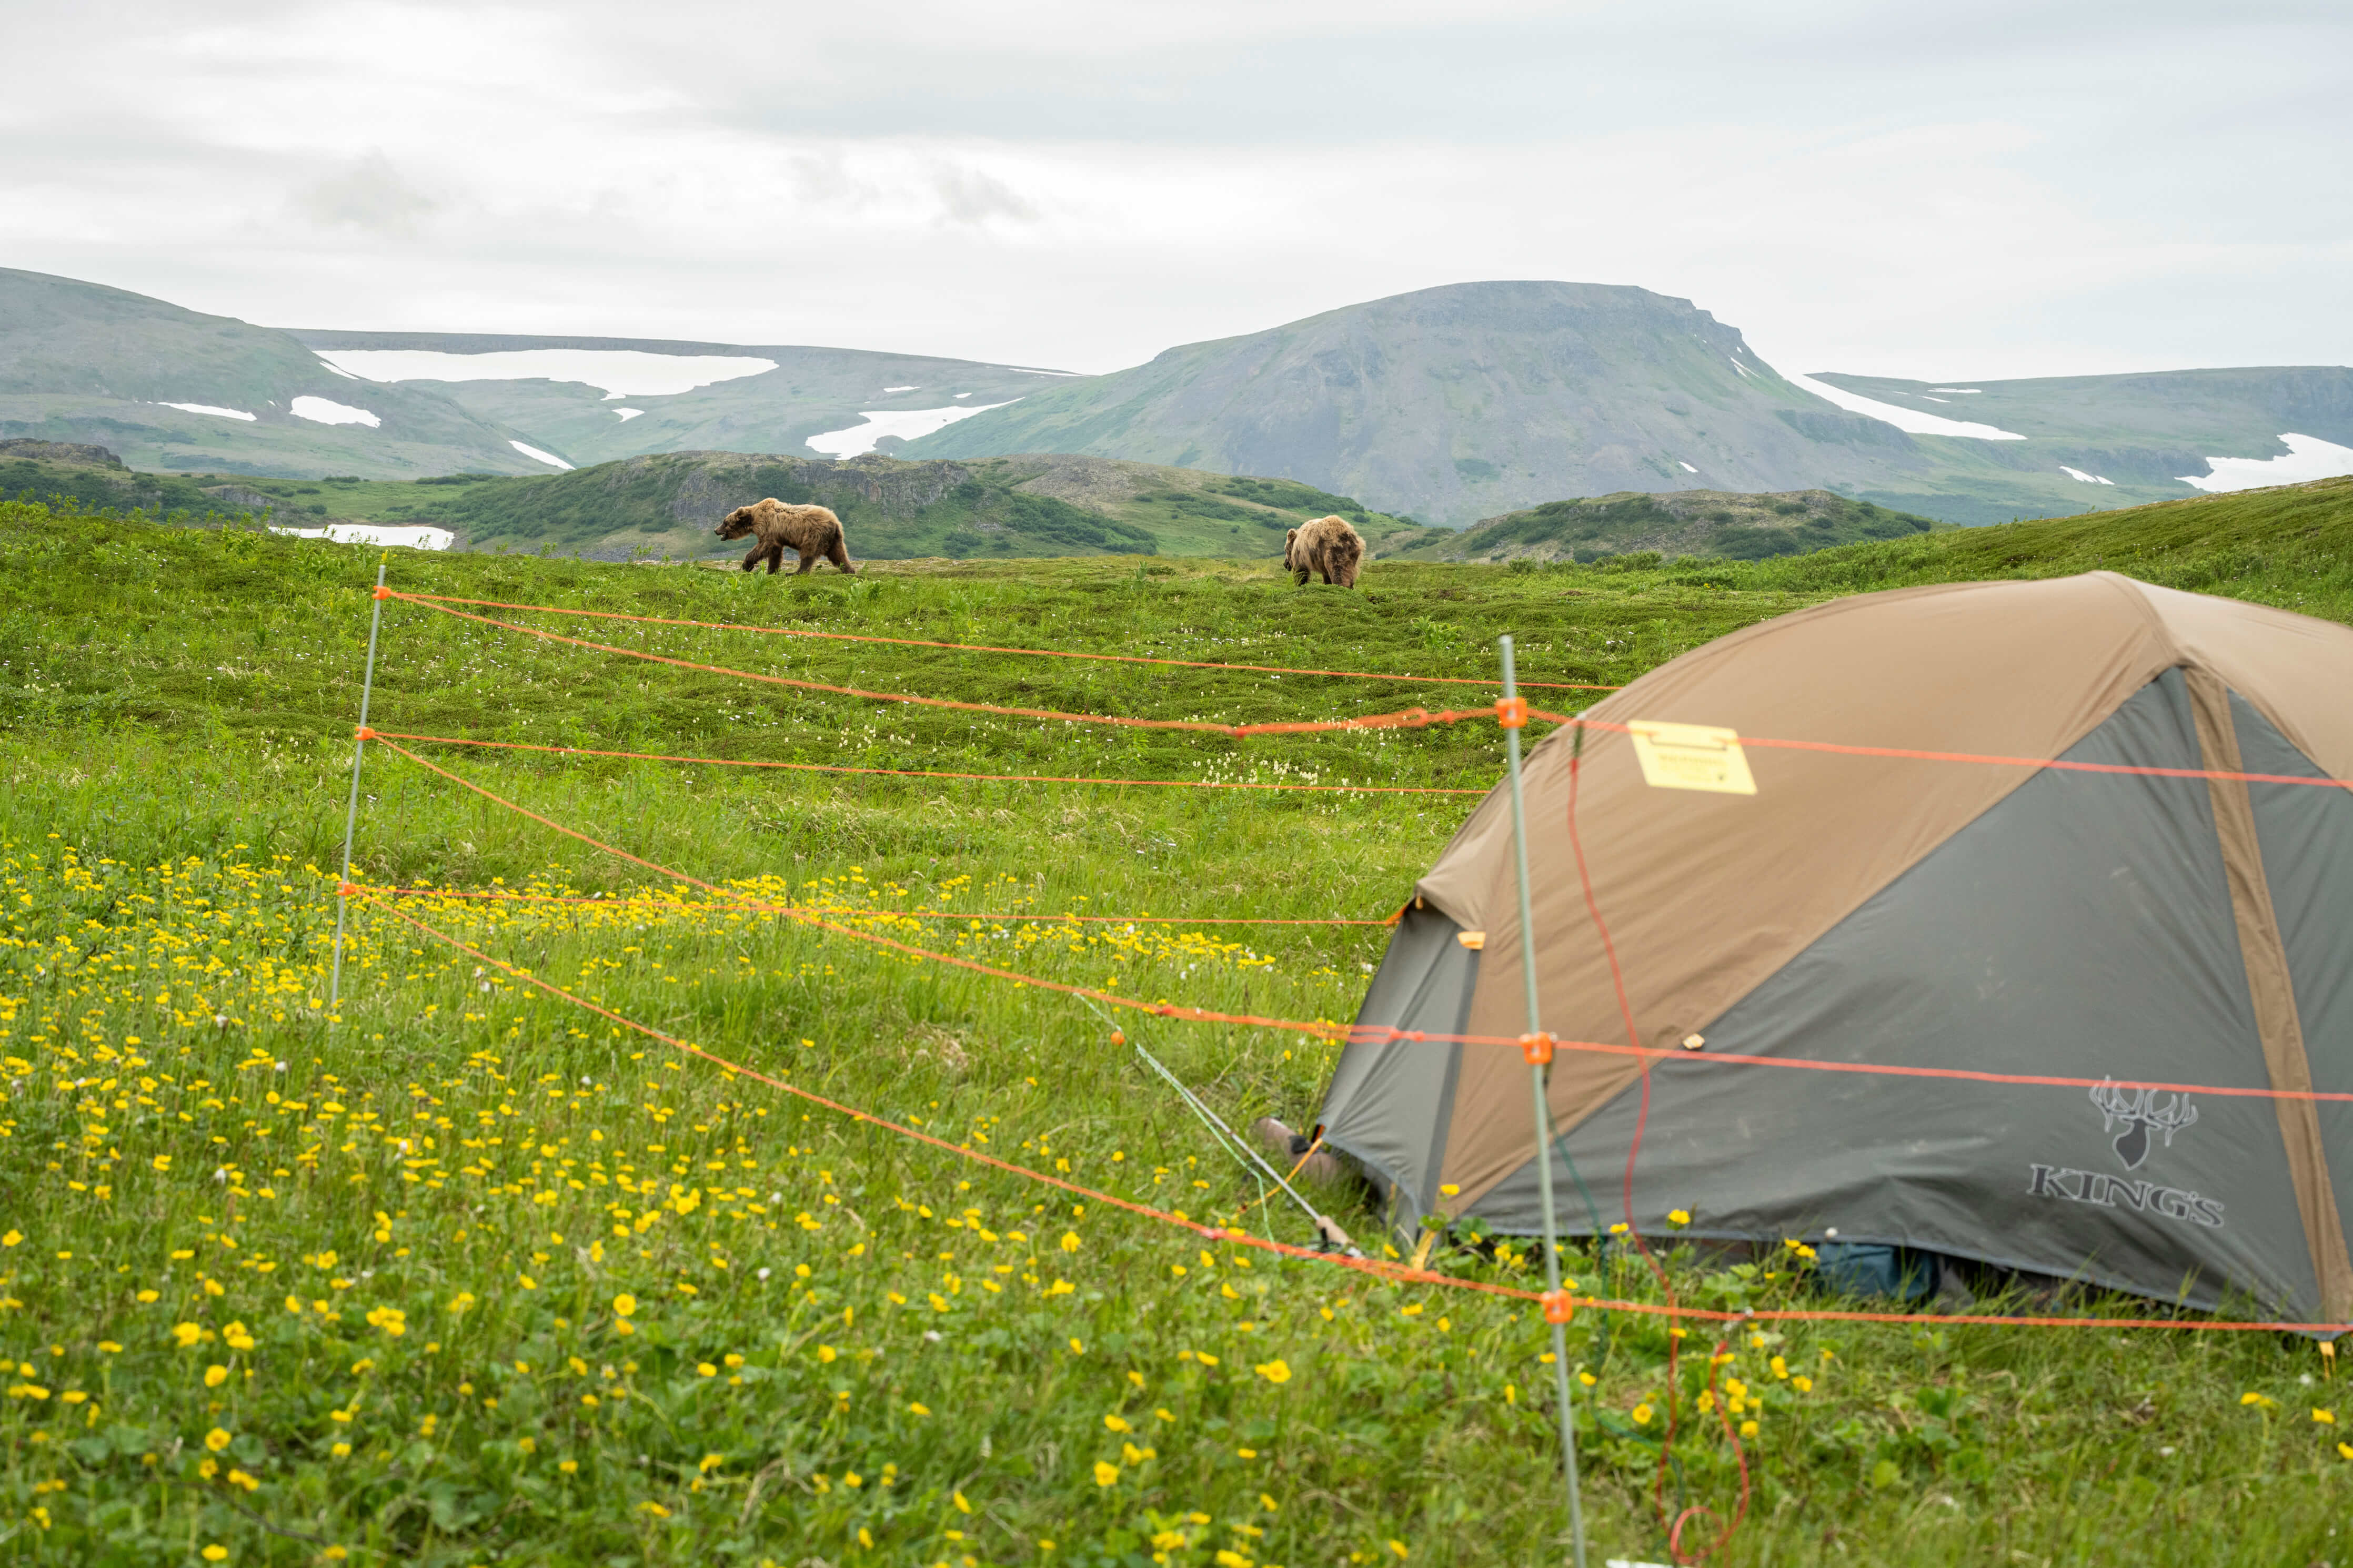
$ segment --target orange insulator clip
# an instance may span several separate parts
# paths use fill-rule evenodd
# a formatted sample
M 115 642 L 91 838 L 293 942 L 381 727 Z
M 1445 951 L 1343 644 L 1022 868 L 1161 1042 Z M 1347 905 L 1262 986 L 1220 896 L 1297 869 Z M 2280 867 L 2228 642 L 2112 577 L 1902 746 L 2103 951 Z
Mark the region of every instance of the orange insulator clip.
M 356 895 L 359 891 L 358 887 L 354 884 L 346 881 L 339 883 L 337 890 L 339 897 L 347 898 Z
M 1529 711 L 1526 700 L 1523 698 L 1514 697 L 1497 700 L 1496 708 L 1497 717 L 1502 727 L 1508 729 L 1525 728 L 1528 721 Z
M 1553 1059 L 1555 1040 L 1548 1033 L 1539 1032 L 1522 1036 L 1519 1041 L 1525 1060 L 1531 1065 L 1546 1065 Z
M 1564 1326 L 1573 1320 L 1574 1303 L 1567 1290 L 1557 1290 L 1545 1293 L 1541 1300 L 1546 1322 Z
M 1126 1043 L 1124 1032 L 1115 1029 L 1112 1032 L 1111 1038 L 1112 1043 L 1116 1046 L 1123 1046 Z
M 393 596 L 393 591 L 383 585 L 378 585 L 374 588 L 372 596 L 378 601 L 388 599 Z
M 356 728 L 355 732 L 356 738 L 361 741 L 375 738 L 376 733 L 371 727 L 361 725 Z

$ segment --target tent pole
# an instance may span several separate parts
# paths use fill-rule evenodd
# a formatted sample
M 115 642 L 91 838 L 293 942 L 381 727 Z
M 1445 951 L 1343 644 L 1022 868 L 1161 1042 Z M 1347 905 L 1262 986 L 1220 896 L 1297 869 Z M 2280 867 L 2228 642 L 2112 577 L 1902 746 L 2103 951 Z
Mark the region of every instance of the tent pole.
M 1504 725 L 1513 816 L 1522 970 L 1525 990 L 1527 1026 L 1531 1038 L 1541 1036 L 1522 773 L 1520 732 L 1525 711 L 1517 705 L 1513 637 L 1506 634 L 1499 638 Z M 1530 1068 L 1534 1101 L 1536 1160 L 1543 1219 L 1548 1298 L 1558 1299 L 1560 1292 L 1559 1237 L 1552 1172 L 1552 1121 L 1546 1092 L 1546 1065 L 1531 1052 Z M 1565 1322 L 1548 1310 L 1558 1416 L 1575 1568 L 1587 1568 L 1570 1380 L 1567 1361 Z
M 340 980 L 343 956 L 348 894 L 343 890 L 351 885 L 353 848 L 360 792 L 362 763 L 367 734 L 367 719 L 381 620 L 388 551 L 380 559 L 375 594 L 357 730 L 344 843 L 337 896 L 337 918 L 333 944 L 328 1020 L 330 1027 L 339 1022 Z

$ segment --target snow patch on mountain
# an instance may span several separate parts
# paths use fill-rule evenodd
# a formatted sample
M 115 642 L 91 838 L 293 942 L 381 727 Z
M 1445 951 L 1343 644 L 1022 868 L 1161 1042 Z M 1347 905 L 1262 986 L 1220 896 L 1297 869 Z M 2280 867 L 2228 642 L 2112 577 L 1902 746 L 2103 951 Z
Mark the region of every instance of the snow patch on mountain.
M 372 428 L 380 427 L 381 421 L 378 416 L 370 411 L 314 395 L 300 395 L 291 400 L 289 412 L 296 417 L 328 425 L 360 425 Z
M 1879 402 L 1841 389 L 1803 374 L 1785 374 L 1786 380 L 1842 408 L 1884 421 L 1906 432 L 1988 440 L 2024 440 L 2027 437 L 1986 424 L 1954 420 L 1939 416 Z
M 596 350 L 551 348 L 462 353 L 434 350 L 314 350 L 332 367 L 376 382 L 511 380 L 538 379 L 583 384 L 603 390 L 607 400 L 631 396 L 673 395 L 724 381 L 759 374 L 777 368 L 776 360 L 746 355 L 675 355 L 638 350 Z
M 873 450 L 875 442 L 885 436 L 912 440 L 933 433 L 957 421 L 1020 400 L 1015 399 L 998 404 L 913 410 L 861 411 L 860 425 L 807 437 L 805 443 L 810 449 L 829 456 L 846 458 Z
M 510 444 L 516 451 L 533 459 L 567 471 L 574 469 L 574 465 L 558 457 L 518 440 L 511 439 Z
M 2211 473 L 2204 476 L 2179 476 L 2180 481 L 2205 491 L 2217 493 L 2353 475 L 2353 448 L 2308 436 L 2284 432 L 2278 438 L 2289 447 L 2288 453 L 2268 458 L 2254 458 L 2207 456 Z
M 257 417 L 256 414 L 237 409 L 191 403 L 164 402 L 161 405 L 186 412 L 230 418 L 252 423 Z

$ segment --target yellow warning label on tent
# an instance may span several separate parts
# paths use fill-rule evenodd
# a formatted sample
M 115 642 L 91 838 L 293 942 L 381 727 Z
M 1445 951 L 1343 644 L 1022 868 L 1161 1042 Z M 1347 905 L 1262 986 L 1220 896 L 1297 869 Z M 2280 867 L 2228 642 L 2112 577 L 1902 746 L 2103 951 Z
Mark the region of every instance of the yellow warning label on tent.
M 1652 787 L 1754 795 L 1757 791 L 1736 730 L 1661 721 L 1633 721 L 1628 730 L 1646 783 Z

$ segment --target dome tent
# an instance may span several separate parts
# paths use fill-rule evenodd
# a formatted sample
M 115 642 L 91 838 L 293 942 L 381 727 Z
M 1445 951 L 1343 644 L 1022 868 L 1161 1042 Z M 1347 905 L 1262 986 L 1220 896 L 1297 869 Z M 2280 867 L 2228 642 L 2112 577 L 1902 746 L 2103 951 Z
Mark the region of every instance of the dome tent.
M 1684 1207 L 1694 1234 L 1727 1239 L 1820 1238 L 1905 1246 L 2212 1308 L 2235 1292 L 2300 1321 L 2353 1321 L 2345 1214 L 2353 1207 L 2353 1104 L 2289 1099 L 1999 1083 L 1709 1063 L 1716 1053 L 2102 1079 L 2353 1091 L 2353 791 L 2303 784 L 2105 773 L 1745 746 L 1754 795 L 1650 787 L 1627 734 L 1591 729 L 1584 740 L 1577 823 L 1643 1046 L 1678 1051 L 1650 1068 L 1651 1109 L 1634 1174 L 1633 1215 L 1646 1230 Z M 1840 599 L 1732 634 L 1666 664 L 1587 711 L 1589 720 L 1722 726 L 1755 737 L 2341 782 L 2353 779 L 2353 628 L 2098 573 L 2064 579 L 1936 585 Z M 1541 1230 L 1526 1066 L 1512 1047 L 1393 1039 L 1388 1029 L 1515 1038 L 1525 1026 L 1508 790 L 1500 786 L 1479 805 L 1416 889 L 1332 1077 L 1322 1114 L 1325 1142 L 1358 1159 L 1405 1214 Z M 1623 1042 L 1626 1029 L 1567 834 L 1571 732 L 1536 746 L 1525 771 L 1537 987 L 1545 1029 L 1564 1041 Z M 1634 1129 L 1642 1061 L 1563 1047 L 1549 1077 L 1556 1183 L 1568 1188 L 1564 1146 L 1610 1217 Z M 1581 1205 L 1560 1213 L 1567 1234 L 1590 1230 Z

